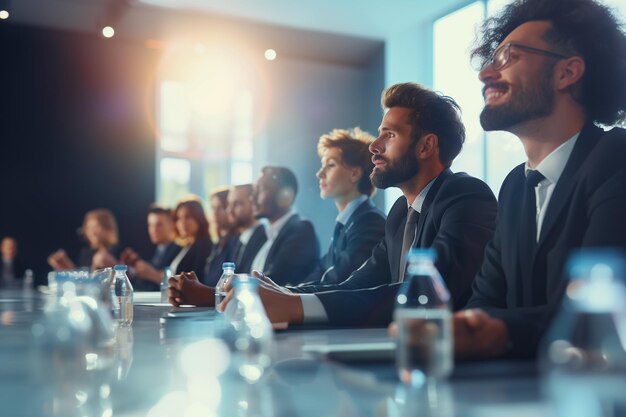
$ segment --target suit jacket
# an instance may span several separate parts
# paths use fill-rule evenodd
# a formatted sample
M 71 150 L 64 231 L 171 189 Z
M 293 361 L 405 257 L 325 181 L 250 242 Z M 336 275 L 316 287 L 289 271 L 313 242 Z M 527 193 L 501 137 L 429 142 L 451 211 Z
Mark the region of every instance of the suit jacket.
M 446 169 L 436 179 L 426 197 L 418 220 L 415 247 L 433 247 L 437 254 L 436 265 L 450 291 L 454 309 L 460 309 L 470 297 L 472 281 L 482 261 L 485 246 L 494 233 L 497 204 L 493 193 L 485 183 L 464 173 L 453 173 Z M 405 261 L 401 259 L 402 243 L 408 205 L 405 197 L 400 197 L 391 209 L 386 222 L 385 238 L 374 249 L 370 258 L 343 283 L 333 287 L 315 288 L 313 292 L 328 289 L 335 291 L 317 293 L 327 313 L 330 324 L 347 325 L 384 325 L 391 321 L 395 295 L 399 286 L 398 280 L 400 268 L 405 266 Z
M 384 237 L 386 217 L 382 211 L 375 207 L 369 198 L 357 207 L 338 234 L 336 241 L 331 242 L 328 252 L 318 261 L 315 268 L 304 281 L 307 285 L 318 284 L 329 285 L 338 284 L 344 281 L 368 259 L 372 252 L 373 247 Z
M 280 285 L 296 285 L 304 281 L 315 267 L 316 262 L 319 258 L 319 243 L 311 222 L 302 218 L 297 214 L 293 214 L 280 231 L 269 250 L 265 263 L 263 273 L 271 277 L 273 281 Z
M 222 265 L 225 262 L 235 262 L 235 253 L 239 243 L 239 234 L 229 235 L 222 238 L 222 245 L 218 244 L 214 246 L 211 253 L 206 261 L 203 283 L 214 288 L 223 272 Z
M 267 236 L 263 224 L 257 224 L 254 231 L 246 245 L 242 247 L 241 245 L 237 248 L 234 262 L 236 263 L 236 273 L 250 273 L 253 260 L 260 249 L 267 240 Z
M 572 250 L 576 248 L 605 246 L 626 247 L 626 223 L 623 218 L 626 211 L 626 131 L 618 128 L 606 133 L 589 123 L 583 129 L 556 185 L 547 209 L 535 252 L 532 259 L 520 259 L 518 254 L 520 207 L 525 177 L 523 164 L 512 170 L 503 183 L 499 198 L 499 213 L 496 231 L 493 240 L 486 249 L 484 262 L 473 286 L 473 295 L 467 306 L 480 308 L 505 321 L 509 329 L 510 355 L 519 356 L 530 356 L 535 353 L 538 342 L 544 333 L 554 313 L 558 309 L 567 281 L 563 275 L 563 269 Z M 532 300 L 524 302 L 522 295 L 530 281 L 522 278 L 519 266 L 521 262 L 530 263 L 535 290 Z
M 204 280 L 204 273 L 206 261 L 207 258 L 211 252 L 213 244 L 209 237 L 205 237 L 196 240 L 191 246 L 178 265 L 174 273 L 179 274 L 182 272 L 189 272 L 194 271 L 201 282 Z
M 164 252 L 160 259 L 156 260 L 155 261 L 156 249 L 155 247 L 155 253 L 149 263 L 157 270 L 162 270 L 169 266 L 181 250 L 180 246 L 173 242 L 170 242 L 166 247 Z M 141 279 L 141 277 L 135 277 L 131 280 L 135 291 L 156 291 L 160 290 L 160 285 L 145 279 Z

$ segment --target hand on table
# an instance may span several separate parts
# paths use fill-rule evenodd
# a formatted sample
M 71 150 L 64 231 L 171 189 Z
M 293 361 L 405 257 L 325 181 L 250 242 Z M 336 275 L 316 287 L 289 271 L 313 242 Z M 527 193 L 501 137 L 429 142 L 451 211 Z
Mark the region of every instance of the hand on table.
M 70 259 L 66 252 L 62 249 L 60 249 L 50 255 L 47 259 L 48 263 L 55 271 L 59 271 L 71 269 L 76 269 L 75 265 Z
M 168 279 L 168 301 L 175 306 L 179 306 L 183 304 L 187 304 L 199 306 L 213 306 L 215 301 L 215 290 L 199 282 L 195 272 L 183 272 Z
M 480 309 L 470 309 L 457 312 L 453 316 L 453 332 L 455 357 L 458 359 L 482 359 L 496 357 L 504 353 L 508 339 L 508 331 L 506 325 L 502 320 L 496 319 Z M 389 336 L 396 338 L 398 329 L 396 322 L 392 322 L 388 328 Z

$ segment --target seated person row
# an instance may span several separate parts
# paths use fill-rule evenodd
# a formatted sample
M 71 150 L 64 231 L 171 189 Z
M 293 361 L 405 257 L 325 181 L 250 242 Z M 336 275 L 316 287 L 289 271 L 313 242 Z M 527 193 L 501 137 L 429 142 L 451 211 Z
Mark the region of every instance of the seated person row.
M 519 0 L 504 8 L 500 15 L 487 21 L 483 27 L 482 42 L 474 53 L 485 63 L 478 76 L 484 85 L 485 106 L 479 118 L 484 129 L 509 131 L 519 137 L 525 149 L 527 161 L 513 169 L 504 181 L 500 192 L 496 232 L 485 252 L 484 260 L 473 284 L 473 292 L 465 310 L 454 315 L 455 352 L 458 356 L 477 357 L 534 355 L 539 342 L 559 305 L 567 284 L 562 272 L 567 259 L 574 249 L 589 247 L 626 247 L 626 223 L 623 218 L 626 208 L 626 132 L 618 127 L 606 132 L 593 124 L 611 125 L 623 121 L 626 108 L 626 37 L 608 8 L 590 0 L 559 2 L 548 0 Z M 384 287 L 355 291 L 338 291 L 318 294 L 332 323 L 359 324 L 366 316 L 384 325 L 391 320 L 394 294 Z M 260 293 L 272 321 L 302 322 L 307 317 L 300 297 L 264 288 Z
M 371 255 L 362 266 L 354 265 L 354 271 L 346 281 L 338 284 L 290 287 L 291 291 L 300 293 L 334 289 L 351 290 L 385 285 L 392 299 L 396 288 L 392 284 L 402 281 L 405 270 L 405 256 L 411 246 L 435 248 L 439 255 L 437 264 L 453 296 L 455 308 L 461 308 L 469 298 L 471 283 L 483 257 L 484 249 L 495 228 L 496 200 L 487 184 L 464 173 L 454 173 L 448 168 L 462 148 L 465 132 L 459 117 L 457 105 L 453 100 L 412 84 L 402 84 L 389 88 L 383 95 L 383 106 L 388 109 L 382 123 L 379 137 L 369 145 L 375 167 L 371 175 L 372 182 L 379 188 L 398 186 L 405 195 L 398 199 L 392 208 L 386 221 L 384 238 L 375 246 Z M 343 306 L 340 293 L 323 292 L 316 295 L 310 294 L 277 296 L 276 303 L 267 301 L 271 319 L 284 308 L 292 309 L 297 302 L 299 310 L 306 309 L 305 320 L 326 321 L 350 324 L 357 320 L 365 324 L 370 322 L 370 312 L 363 309 L 349 311 Z M 200 298 L 198 288 L 190 288 L 184 279 L 172 281 L 174 300 L 209 306 L 213 299 L 208 291 Z M 264 297 L 271 297 L 274 293 L 262 291 Z
M 350 131 L 337 129 L 321 137 L 318 143 L 318 151 L 323 165 L 317 174 L 320 184 L 320 193 L 322 198 L 333 198 L 339 212 L 333 238 L 326 254 L 316 263 L 314 269 L 302 280 L 307 283 L 336 284 L 342 282 L 369 257 L 372 249 L 384 235 L 385 215 L 376 208 L 369 197 L 373 192 L 374 188 L 369 180 L 369 175 L 373 167 L 368 148 L 373 139 L 370 135 L 357 128 Z M 179 277 L 178 287 L 188 298 L 184 302 L 207 303 L 211 304 L 213 289 L 200 287 Z M 252 264 L 236 262 L 238 272 L 251 272 Z M 235 197 L 236 188 L 230 192 Z M 272 273 L 264 269 L 267 275 Z M 293 271 L 286 271 L 294 276 Z M 272 276 L 276 280 L 276 272 Z

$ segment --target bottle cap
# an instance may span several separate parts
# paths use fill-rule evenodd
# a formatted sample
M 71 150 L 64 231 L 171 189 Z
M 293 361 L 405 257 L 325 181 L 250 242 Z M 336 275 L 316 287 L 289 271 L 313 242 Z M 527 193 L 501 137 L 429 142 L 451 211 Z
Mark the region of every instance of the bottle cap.
M 127 270 L 127 266 L 125 265 L 115 265 L 114 268 L 115 271 L 125 271 Z
M 234 269 L 235 269 L 235 263 L 233 262 L 225 262 L 222 264 L 222 268 L 225 269 L 229 268 Z

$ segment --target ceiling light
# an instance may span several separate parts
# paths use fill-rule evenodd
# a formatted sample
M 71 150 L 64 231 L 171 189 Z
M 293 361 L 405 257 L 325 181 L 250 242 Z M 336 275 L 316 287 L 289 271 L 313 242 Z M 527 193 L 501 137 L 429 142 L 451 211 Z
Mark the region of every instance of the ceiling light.
M 106 38 L 111 38 L 113 37 L 115 33 L 114 29 L 110 26 L 105 26 L 102 30 L 102 35 Z
M 275 50 L 273 49 L 267 49 L 265 52 L 264 57 L 265 55 L 266 60 L 271 61 L 275 60 L 277 56 L 277 54 Z
M 8 11 L 6 10 L 0 10 L 0 19 L 4 20 L 9 18 L 10 15 Z

